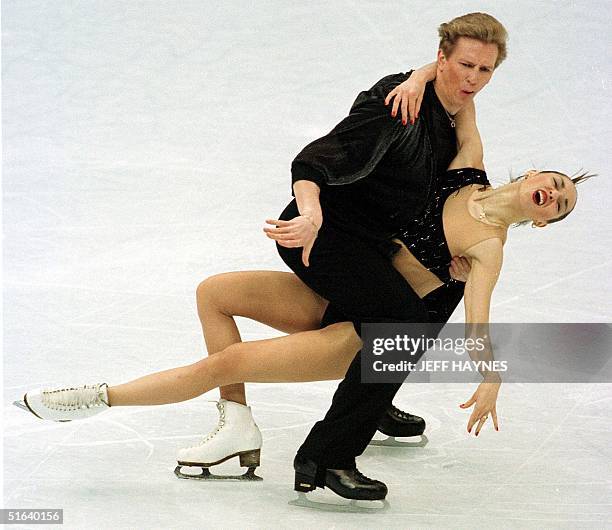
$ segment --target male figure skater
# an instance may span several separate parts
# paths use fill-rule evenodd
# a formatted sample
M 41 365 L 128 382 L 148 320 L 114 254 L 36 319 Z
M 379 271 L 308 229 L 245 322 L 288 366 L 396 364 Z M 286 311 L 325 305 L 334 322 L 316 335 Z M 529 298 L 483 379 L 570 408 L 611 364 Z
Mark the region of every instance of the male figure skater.
M 405 73 L 387 76 L 357 97 L 348 116 L 327 135 L 309 144 L 292 163 L 292 180 L 295 199 L 282 214 L 281 219 L 292 222 L 304 236 L 298 241 L 283 241 L 280 228 L 268 230 L 269 236 L 276 240 L 281 257 L 306 285 L 330 302 L 321 326 L 342 321 L 352 321 L 358 334 L 363 322 L 427 322 L 431 317 L 415 299 L 415 293 L 405 281 L 399 281 L 390 261 L 396 246 L 391 240 L 411 220 L 418 216 L 426 203 L 432 180 L 444 172 L 457 152 L 453 118 L 490 80 L 494 70 L 505 59 L 507 32 L 492 15 L 472 13 L 454 19 L 439 27 L 440 43 L 435 70 L 435 80 L 427 85 L 418 119 L 407 126 L 389 118 L 384 102 L 387 94 L 408 78 Z M 361 384 L 361 362 L 358 353 L 336 392 L 329 410 L 324 419 L 316 423 L 295 457 L 296 491 L 307 491 L 326 486 L 343 497 L 357 499 L 384 499 L 388 490 L 383 483 L 363 476 L 357 469 L 355 458 L 362 453 L 378 428 L 389 431 L 399 424 L 417 421 L 390 405 L 400 384 Z M 436 291 L 436 313 L 448 318 L 463 296 L 463 284 L 448 283 Z

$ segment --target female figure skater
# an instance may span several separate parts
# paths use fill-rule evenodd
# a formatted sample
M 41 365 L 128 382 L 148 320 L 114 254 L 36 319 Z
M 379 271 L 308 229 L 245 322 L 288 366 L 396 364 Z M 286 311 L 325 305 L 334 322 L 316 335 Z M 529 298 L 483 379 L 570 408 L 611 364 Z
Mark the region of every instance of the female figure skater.
M 193 465 L 205 468 L 237 455 L 242 465 L 254 469 L 259 463 L 261 436 L 252 419 L 249 408 L 243 405 L 242 382 L 292 382 L 337 379 L 343 377 L 361 344 L 352 322 L 336 322 L 319 329 L 322 317 L 328 308 L 327 301 L 302 284 L 292 273 L 262 272 L 229 273 L 210 278 L 198 286 L 198 304 L 208 351 L 217 353 L 192 364 L 156 373 L 116 386 L 106 384 L 26 392 L 23 404 L 35 415 L 45 420 L 66 421 L 92 416 L 111 406 L 138 406 L 174 403 L 192 399 L 216 387 L 225 387 L 220 426 L 231 432 L 231 446 L 214 446 L 215 431 L 198 446 L 179 452 L 179 465 Z M 577 199 L 575 184 L 586 177 L 571 178 L 558 172 L 530 172 L 521 179 L 495 189 L 491 188 L 483 171 L 482 146 L 475 124 L 473 104 L 455 117 L 459 151 L 450 165 L 446 180 L 439 181 L 433 198 L 422 214 L 398 239 L 399 250 L 393 258 L 393 265 L 422 300 L 432 299 L 443 285 L 439 278 L 441 265 L 448 267 L 451 255 L 464 256 L 472 263 L 465 289 L 465 312 L 467 323 L 488 323 L 491 295 L 499 274 L 507 231 L 510 224 L 530 221 L 539 228 L 563 218 L 573 210 Z M 490 413 L 497 428 L 496 403 L 500 382 L 495 374 L 489 374 L 464 406 L 477 405 L 469 421 L 468 431 L 477 423 L 477 434 Z M 283 337 L 242 343 L 232 315 L 256 319 L 289 334 Z M 420 247 L 412 237 L 426 225 L 435 231 L 433 238 L 443 238 L 443 249 Z M 276 221 L 278 229 L 271 232 L 284 238 L 292 234 L 288 224 Z

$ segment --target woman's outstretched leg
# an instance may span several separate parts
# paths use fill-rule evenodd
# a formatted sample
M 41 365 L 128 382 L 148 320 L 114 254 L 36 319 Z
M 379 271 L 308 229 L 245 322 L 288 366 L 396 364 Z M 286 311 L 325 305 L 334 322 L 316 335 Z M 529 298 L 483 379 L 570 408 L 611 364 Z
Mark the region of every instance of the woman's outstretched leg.
M 352 323 L 337 323 L 320 330 L 301 332 L 277 338 L 233 344 L 214 355 L 190 365 L 148 375 L 124 384 L 108 388 L 109 405 L 114 406 L 159 405 L 189 400 L 217 387 L 246 382 L 298 382 L 335 379 L 341 378 L 346 372 L 351 361 L 361 346 L 361 342 L 354 330 Z
M 219 353 L 231 345 L 242 342 L 234 317 L 239 316 L 257 321 L 284 332 L 289 333 L 318 329 L 327 304 L 325 300 L 315 293 L 292 273 L 269 271 L 229 272 L 213 276 L 201 282 L 196 291 L 198 313 L 209 355 Z M 243 382 L 220 387 L 221 398 L 246 405 L 245 388 Z
M 214 388 L 244 382 L 300 382 L 318 380 L 338 379 L 344 375 L 351 361 L 361 346 L 361 341 L 355 332 L 352 323 L 345 322 L 330 325 L 320 330 L 301 332 L 277 338 L 233 344 L 216 354 L 193 364 L 151 374 L 121 385 L 106 388 L 102 385 L 53 390 L 26 394 L 25 402 L 33 413 L 44 419 L 52 419 L 59 421 L 82 418 L 85 408 L 88 416 L 102 409 L 95 409 L 103 404 L 107 406 L 156 405 L 180 402 L 194 398 Z

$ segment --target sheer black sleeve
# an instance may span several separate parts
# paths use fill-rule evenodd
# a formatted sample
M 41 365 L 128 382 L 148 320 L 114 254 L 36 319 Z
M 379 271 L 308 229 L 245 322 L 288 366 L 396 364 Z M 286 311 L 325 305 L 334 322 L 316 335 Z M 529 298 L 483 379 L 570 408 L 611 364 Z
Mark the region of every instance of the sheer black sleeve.
M 410 134 L 412 128 L 402 126 L 400 118 L 393 119 L 390 115 L 390 107 L 384 106 L 384 100 L 389 91 L 408 78 L 410 74 L 396 74 L 383 78 L 370 89 L 359 94 L 352 106 L 349 115 L 340 122 L 331 132 L 307 145 L 297 156 L 292 163 L 292 183 L 301 180 L 309 180 L 317 184 L 340 185 L 352 183 L 367 176 L 399 137 Z

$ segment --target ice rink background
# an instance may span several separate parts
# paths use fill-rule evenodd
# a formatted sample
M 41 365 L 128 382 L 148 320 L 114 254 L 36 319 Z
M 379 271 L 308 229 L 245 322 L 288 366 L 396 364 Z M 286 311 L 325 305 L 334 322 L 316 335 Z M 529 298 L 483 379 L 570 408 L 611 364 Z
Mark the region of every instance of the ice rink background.
M 427 418 L 430 444 L 421 449 L 369 448 L 359 461 L 361 471 L 388 484 L 390 509 L 379 515 L 329 514 L 292 507 L 292 456 L 310 427 L 325 412 L 336 384 L 250 385 L 247 392 L 264 437 L 260 484 L 179 482 L 173 475 L 176 447 L 194 442 L 216 424 L 215 391 L 188 403 L 157 408 L 114 409 L 92 421 L 70 424 L 45 424 L 10 406 L 25 390 L 44 385 L 123 381 L 150 372 L 192 362 L 205 355 L 195 308 L 194 289 L 203 278 L 225 270 L 286 269 L 261 230 L 265 218 L 279 214 L 290 197 L 290 161 L 305 144 L 328 131 L 348 110 L 356 94 L 383 76 L 434 60 L 437 44 L 436 25 L 466 12 L 483 9 L 499 18 L 510 32 L 509 55 L 477 102 L 489 176 L 494 185 L 529 167 L 596 171 L 602 176 L 579 188 L 579 206 L 567 222 L 543 230 L 515 229 L 508 243 L 503 274 L 494 295 L 492 319 L 501 322 L 610 322 L 611 233 L 610 228 L 610 23 L 612 5 L 609 1 L 409 2 L 343 0 L 331 2 L 51 1 L 2 1 L 4 340 L 4 506 L 11 508 L 64 508 L 65 528 L 266 528 L 279 527 L 392 528 L 425 527 L 464 528 L 472 526 L 593 528 L 607 526 L 612 518 L 611 385 L 505 385 L 498 402 L 502 431 L 485 430 L 477 440 L 464 433 L 468 415 L 457 408 L 474 390 L 457 385 L 404 385 L 395 403 Z M 251 322 L 240 322 L 244 340 L 276 336 L 275 332 Z

